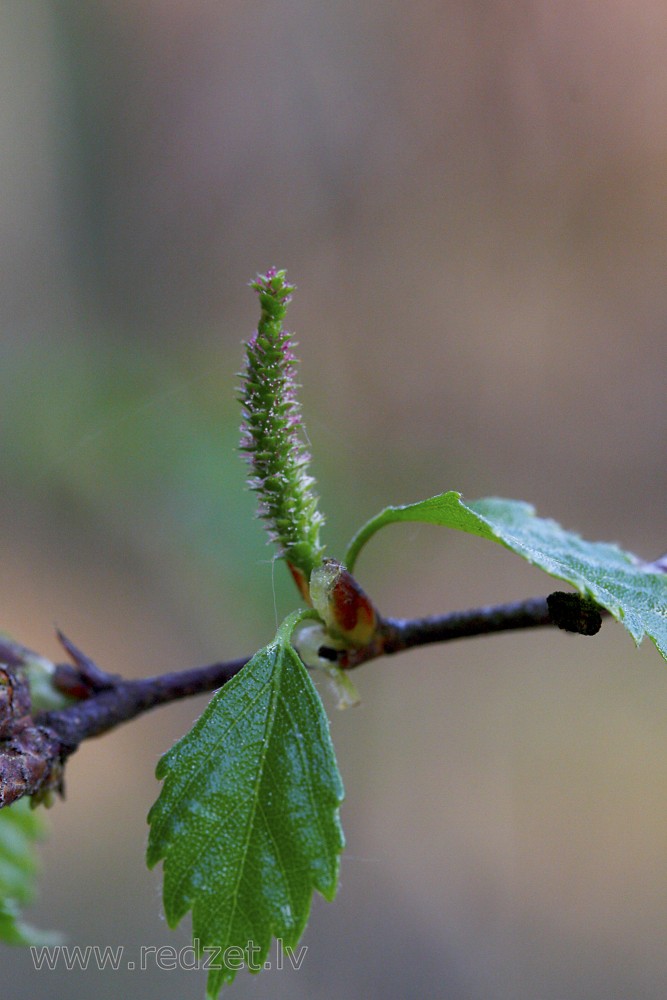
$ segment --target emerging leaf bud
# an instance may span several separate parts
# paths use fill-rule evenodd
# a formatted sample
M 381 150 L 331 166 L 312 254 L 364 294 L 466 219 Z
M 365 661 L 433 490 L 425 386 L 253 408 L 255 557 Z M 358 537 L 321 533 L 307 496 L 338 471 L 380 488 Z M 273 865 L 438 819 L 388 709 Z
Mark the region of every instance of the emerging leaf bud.
M 327 674 L 333 691 L 337 700 L 337 709 L 343 709 L 358 705 L 361 700 L 358 690 L 351 680 L 348 672 L 340 667 L 337 662 L 338 649 L 344 649 L 344 644 L 339 640 L 333 639 L 322 622 L 313 622 L 309 621 L 302 624 L 293 637 L 293 644 L 304 664 L 308 667 L 321 669 Z
M 372 603 L 354 578 L 342 564 L 333 559 L 326 558 L 312 573 L 310 579 L 310 594 L 313 605 L 324 621 L 328 632 L 334 639 L 342 641 L 346 647 L 363 647 L 371 642 L 376 632 L 378 624 L 377 613 Z

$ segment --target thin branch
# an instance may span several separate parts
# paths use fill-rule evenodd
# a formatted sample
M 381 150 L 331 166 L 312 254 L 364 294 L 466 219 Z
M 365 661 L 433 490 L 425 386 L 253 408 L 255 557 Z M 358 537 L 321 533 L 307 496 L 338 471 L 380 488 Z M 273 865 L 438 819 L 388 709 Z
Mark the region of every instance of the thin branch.
M 384 653 L 395 653 L 417 646 L 472 636 L 485 635 L 502 631 L 530 628 L 554 624 L 548 610 L 546 597 L 540 597 L 516 602 L 451 613 L 446 615 L 412 619 L 385 619 L 386 638 L 384 645 Z
M 104 672 L 60 632 L 58 637 L 74 663 L 56 667 L 56 680 L 68 693 L 75 693 L 80 700 L 65 708 L 31 716 L 28 686 L 22 667 L 30 651 L 4 640 L 0 644 L 0 658 L 6 666 L 0 668 L 0 807 L 26 795 L 47 800 L 55 790 L 62 793 L 64 763 L 84 740 L 98 736 L 160 705 L 215 690 L 234 677 L 251 657 L 130 681 Z M 417 619 L 382 619 L 375 639 L 366 647 L 337 654 L 332 650 L 322 650 L 336 655 L 340 666 L 348 670 L 376 658 L 426 644 L 517 629 L 550 626 L 591 634 L 599 628 L 599 617 L 606 612 L 581 600 L 572 614 L 571 595 L 553 595 L 511 603 Z M 562 609 L 558 596 L 568 597 L 567 610 Z
M 347 669 L 351 669 L 379 656 L 392 654 L 419 646 L 475 636 L 488 635 L 503 631 L 549 626 L 588 635 L 594 634 L 600 629 L 602 615 L 609 613 L 577 595 L 558 592 L 545 597 L 536 597 L 515 602 L 414 619 L 383 618 L 376 640 L 370 646 L 347 652 L 341 665 Z
M 38 713 L 33 719 L 30 713 L 30 694 L 23 664 L 28 650 L 4 639 L 0 645 L 0 654 L 5 667 L 0 667 L 0 808 L 28 794 L 36 801 L 50 801 L 54 792 L 63 793 L 63 764 L 85 739 L 100 735 L 159 705 L 219 688 L 248 662 L 247 658 L 136 680 L 126 680 L 104 673 L 66 638 L 58 635 L 74 662 L 74 667 L 64 664 L 56 667 L 56 678 L 61 677 L 68 692 L 76 692 L 81 699 L 64 709 Z
M 112 687 L 107 687 L 85 700 L 60 710 L 40 713 L 34 721 L 55 731 L 64 745 L 76 748 L 83 740 L 97 736 L 158 706 L 188 697 L 212 691 L 220 687 L 235 675 L 249 661 L 250 656 L 239 659 L 136 680 L 120 680 Z

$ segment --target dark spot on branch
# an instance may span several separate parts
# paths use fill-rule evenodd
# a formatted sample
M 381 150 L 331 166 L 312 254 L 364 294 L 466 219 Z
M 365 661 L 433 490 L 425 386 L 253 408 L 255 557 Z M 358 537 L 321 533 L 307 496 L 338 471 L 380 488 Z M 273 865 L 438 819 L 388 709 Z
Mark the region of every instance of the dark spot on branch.
M 559 628 L 566 631 L 590 636 L 595 634 L 601 629 L 602 619 L 600 610 L 595 602 L 576 593 L 555 592 L 547 596 L 547 604 L 550 616 L 554 624 Z
M 322 645 L 324 646 L 319 647 L 317 652 L 319 657 L 327 660 L 332 662 L 336 662 L 339 657 L 339 651 L 331 647 L 329 647 Z

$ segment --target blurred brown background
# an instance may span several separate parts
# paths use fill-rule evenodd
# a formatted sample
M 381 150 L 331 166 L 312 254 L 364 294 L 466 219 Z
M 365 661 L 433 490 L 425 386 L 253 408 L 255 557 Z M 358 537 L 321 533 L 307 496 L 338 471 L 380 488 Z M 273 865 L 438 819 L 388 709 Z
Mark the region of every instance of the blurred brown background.
M 273 569 L 238 457 L 235 373 L 257 313 L 247 280 L 273 263 L 286 268 L 299 287 L 289 317 L 301 346 L 304 407 L 333 555 L 360 523 L 387 502 L 409 502 L 448 489 L 526 499 L 570 528 L 656 558 L 667 547 L 664 496 L 667 202 L 667 8 L 657 0 L 572 3 L 362 0 L 356 3 L 117 0 L 97 3 L 6 0 L 0 7 L 0 216 L 1 628 L 55 659 L 54 622 L 106 668 L 135 676 L 247 653 L 270 639 L 276 618 L 295 605 L 282 565 Z M 595 640 L 541 633 L 473 640 L 369 665 L 357 675 L 364 705 L 340 714 L 323 685 L 347 793 L 343 814 L 348 842 L 337 903 L 315 902 L 302 970 L 238 977 L 234 996 L 473 1000 L 659 1000 L 667 995 L 667 669 L 650 644 L 637 652 L 619 626 L 609 624 Z M 64 928 L 70 943 L 127 945 L 130 961 L 141 945 L 188 944 L 188 926 L 171 935 L 160 916 L 160 878 L 143 867 L 147 810 L 157 794 L 154 764 L 203 707 L 202 700 L 162 710 L 83 748 L 68 767 L 68 801 L 53 808 L 35 924 Z M 438 529 L 403 526 L 379 535 L 359 562 L 359 577 L 387 614 L 426 613 L 547 592 L 550 581 L 498 547 Z M 14 999 L 203 996 L 203 975 L 192 972 L 35 972 L 27 953 L 3 948 L 0 967 Z

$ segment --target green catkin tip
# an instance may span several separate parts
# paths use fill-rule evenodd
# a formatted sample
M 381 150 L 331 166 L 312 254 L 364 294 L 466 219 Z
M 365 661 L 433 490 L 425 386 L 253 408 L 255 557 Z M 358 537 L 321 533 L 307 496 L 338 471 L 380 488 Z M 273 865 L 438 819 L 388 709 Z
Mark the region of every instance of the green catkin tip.
M 296 397 L 296 362 L 291 335 L 283 329 L 282 324 L 294 287 L 286 282 L 286 271 L 272 268 L 250 284 L 259 294 L 261 314 L 256 333 L 247 344 L 240 396 L 243 409 L 241 447 L 251 467 L 248 484 L 259 496 L 259 515 L 266 520 L 270 537 L 278 546 L 280 555 L 307 580 L 313 569 L 321 563 L 323 550 L 318 536 L 323 519 L 318 509 L 318 499 L 312 489 L 314 481 L 307 471 L 310 460 L 304 441 L 304 433 L 299 404 Z

